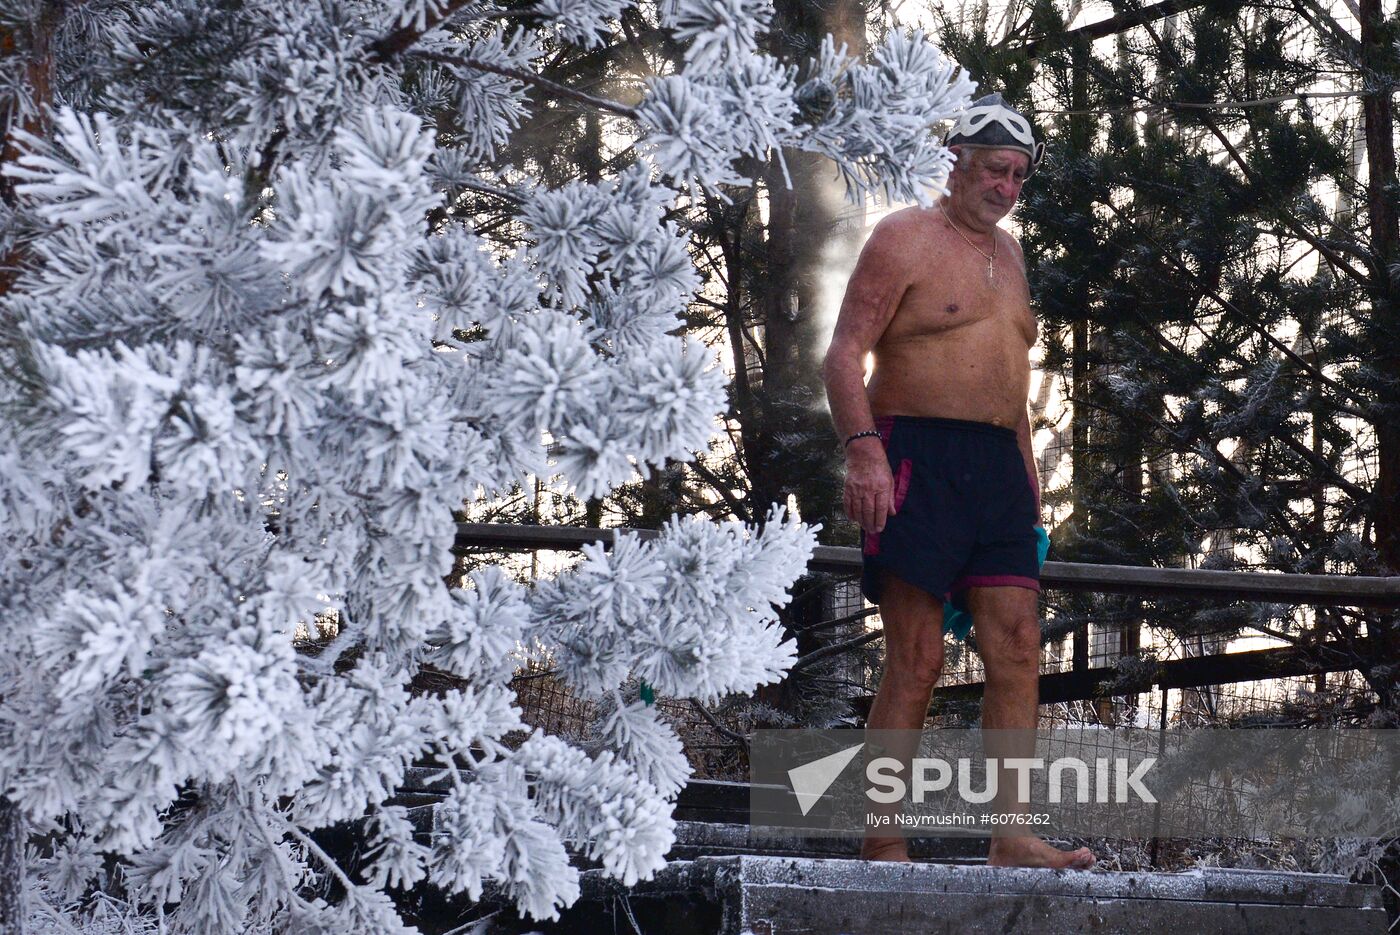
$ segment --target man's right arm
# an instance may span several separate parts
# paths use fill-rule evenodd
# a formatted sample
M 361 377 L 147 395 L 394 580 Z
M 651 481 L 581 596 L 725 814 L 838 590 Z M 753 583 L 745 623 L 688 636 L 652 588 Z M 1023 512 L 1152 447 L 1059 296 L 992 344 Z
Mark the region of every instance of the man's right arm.
M 913 265 L 909 260 L 909 216 L 903 211 L 883 218 L 871 232 L 849 281 L 822 370 L 829 405 L 839 437 L 843 440 L 857 433 L 875 428 L 864 380 L 864 360 L 889 325 L 912 278 Z M 887 517 L 893 514 L 893 482 L 880 438 L 864 437 L 846 445 L 845 513 L 868 532 L 882 531 Z

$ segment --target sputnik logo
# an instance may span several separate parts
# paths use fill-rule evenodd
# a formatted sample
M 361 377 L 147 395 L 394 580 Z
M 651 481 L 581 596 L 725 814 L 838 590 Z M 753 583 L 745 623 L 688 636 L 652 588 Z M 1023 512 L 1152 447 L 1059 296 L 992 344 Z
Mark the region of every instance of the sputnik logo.
M 865 744 L 860 743 L 788 771 L 788 776 L 803 816 L 807 814 Z

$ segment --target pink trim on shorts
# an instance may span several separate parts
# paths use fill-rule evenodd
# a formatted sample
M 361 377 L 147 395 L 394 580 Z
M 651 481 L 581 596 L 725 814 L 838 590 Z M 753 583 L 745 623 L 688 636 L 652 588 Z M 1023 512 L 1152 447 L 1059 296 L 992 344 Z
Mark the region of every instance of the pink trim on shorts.
M 908 490 L 912 475 L 912 459 L 906 458 L 901 460 L 898 472 L 894 480 L 893 499 L 893 507 L 897 511 L 901 508 L 907 496 Z
M 895 478 L 893 496 L 896 511 L 902 505 L 912 472 L 912 461 L 905 459 L 901 462 L 898 474 Z M 883 448 L 888 451 L 894 425 L 894 417 L 880 417 L 875 420 L 876 429 L 880 434 Z M 866 533 L 862 552 L 866 555 L 878 555 L 880 551 L 880 533 Z
M 954 582 L 950 590 L 956 592 L 975 587 L 1017 587 L 1024 588 L 1039 592 L 1041 588 L 1038 580 L 1024 576 L 1010 575 L 974 575 L 963 577 Z

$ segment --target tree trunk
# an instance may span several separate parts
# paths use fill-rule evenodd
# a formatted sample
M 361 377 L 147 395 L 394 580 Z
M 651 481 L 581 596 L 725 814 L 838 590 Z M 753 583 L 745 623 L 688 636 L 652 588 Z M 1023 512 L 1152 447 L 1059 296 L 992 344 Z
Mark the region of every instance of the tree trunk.
M 1400 387 L 1400 344 L 1395 336 L 1397 319 L 1392 267 L 1400 258 L 1400 226 L 1397 222 L 1393 105 L 1388 85 L 1382 83 L 1362 98 L 1368 169 L 1367 206 L 1372 248 L 1376 259 L 1371 301 L 1376 325 L 1372 333 L 1384 335 L 1385 346 L 1379 349 L 1377 364 L 1387 378 L 1378 407 L 1382 415 L 1376 422 L 1378 465 L 1375 512 L 1378 555 L 1393 575 L 1400 572 L 1400 420 L 1389 414 L 1397 410 L 1394 387 Z M 1392 662 L 1400 653 L 1400 621 L 1395 614 L 1380 614 L 1368 627 L 1371 637 L 1379 641 L 1381 651 L 1375 658 L 1378 664 L 1365 672 L 1390 726 L 1400 726 L 1400 677 Z M 1368 75 L 1394 68 L 1393 36 L 1386 26 L 1382 0 L 1361 0 L 1359 16 L 1363 67 Z
M 27 31 L 0 30 L 0 54 L 13 55 L 20 49 L 27 56 L 23 72 L 37 115 L 22 124 L 22 129 L 39 136 L 47 135 L 46 115 L 52 103 L 50 36 L 56 31 L 63 14 L 59 5 L 49 5 Z M 22 817 L 17 806 L 6 797 L 0 795 L 0 935 L 22 935 L 25 927 L 23 846 L 24 838 Z M 14 250 L 0 262 L 0 293 L 8 291 L 17 277 L 23 257 L 19 250 Z M 4 126 L 3 145 L 0 149 L 0 167 L 16 161 L 20 153 L 13 126 Z M 15 204 L 14 178 L 0 174 L 0 200 L 12 208 Z
M 1087 404 L 1093 391 L 1089 360 L 1091 350 L 1089 322 L 1092 314 L 1089 297 L 1082 289 L 1075 289 L 1076 316 L 1072 326 L 1071 401 L 1073 408 L 1071 416 L 1071 509 L 1067 531 L 1071 557 L 1085 548 L 1091 534 L 1090 483 L 1095 474 L 1090 451 L 1090 428 L 1093 409 Z M 1083 41 L 1077 41 L 1072 48 L 1073 73 L 1071 91 L 1071 108 L 1079 112 L 1070 117 L 1070 135 L 1077 152 L 1087 152 L 1094 132 L 1093 115 L 1088 112 L 1088 45 Z M 1089 665 L 1089 627 L 1086 621 L 1076 626 L 1072 635 L 1071 658 L 1073 671 L 1086 671 Z M 1070 605 L 1076 613 L 1088 611 L 1085 602 L 1071 600 Z
M 1396 322 L 1395 293 L 1390 270 L 1400 257 L 1400 236 L 1395 201 L 1396 173 L 1393 106 L 1388 85 L 1381 84 L 1362 98 L 1368 167 L 1367 202 L 1372 247 L 1377 262 L 1372 292 L 1373 311 L 1382 334 L 1393 335 Z M 1377 542 L 1381 558 L 1393 573 L 1400 573 L 1400 425 L 1395 418 L 1382 418 L 1377 422 L 1378 470 L 1376 517 Z M 1381 0 L 1360 0 L 1360 18 L 1363 67 L 1369 72 L 1393 67 L 1394 54 L 1386 31 Z M 1384 348 L 1379 362 L 1394 385 L 1400 385 L 1400 353 L 1392 336 L 1388 347 Z M 1383 399 L 1382 411 L 1390 411 L 1400 400 Z
M 755 514 L 761 514 L 771 502 L 783 503 L 793 494 L 804 521 L 821 523 L 829 532 L 838 518 L 841 460 L 823 401 L 820 369 L 831 320 L 822 314 L 822 277 L 832 236 L 849 236 L 853 245 L 860 226 L 837 233 L 845 202 L 829 161 L 812 153 L 784 151 L 787 174 L 775 158 L 765 167 L 764 178 L 769 210 L 764 276 L 749 279 L 765 357 L 761 386 L 752 387 L 755 415 L 744 424 L 745 444 Z M 822 8 L 805 0 L 778 0 L 769 41 L 772 52 L 802 63 L 815 55 L 822 37 L 829 32 L 855 56 L 864 52 L 864 7 L 854 0 L 836 0 Z
M 820 372 L 835 308 L 822 315 L 822 278 L 833 236 L 847 237 L 852 258 L 863 224 L 838 226 L 845 206 L 843 186 L 834 181 L 830 160 L 806 152 L 791 150 L 783 152 L 787 172 L 775 158 L 765 167 L 763 179 L 769 204 L 764 274 L 747 278 L 765 360 L 760 381 L 740 383 L 741 396 L 748 396 L 749 414 L 740 415 L 754 517 L 761 518 L 771 503 L 785 504 L 791 494 L 804 522 L 820 523 L 829 537 L 839 519 L 844 461 L 826 408 Z M 860 0 L 837 0 L 821 5 L 805 0 L 776 0 L 768 51 L 803 65 L 817 53 L 821 39 L 828 33 L 853 56 L 865 53 L 865 10 Z M 758 697 L 804 721 L 809 702 L 822 694 L 810 682 L 822 665 L 790 676 Z M 820 620 L 825 603 L 825 588 L 816 588 L 787 609 L 783 618 L 788 631 L 796 634 L 799 653 L 812 651 L 830 636 L 805 632 L 803 628 Z M 743 367 L 742 345 L 736 349 L 736 367 Z M 801 592 L 809 582 L 804 577 L 793 589 Z
M 22 935 L 25 925 L 25 914 L 24 910 L 23 823 L 19 810 L 8 798 L 0 797 L 0 935 Z

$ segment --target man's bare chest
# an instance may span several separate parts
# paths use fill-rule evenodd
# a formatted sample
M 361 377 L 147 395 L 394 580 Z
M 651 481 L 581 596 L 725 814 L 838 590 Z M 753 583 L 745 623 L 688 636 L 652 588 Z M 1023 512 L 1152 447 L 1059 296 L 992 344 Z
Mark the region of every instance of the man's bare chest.
M 930 269 L 915 279 L 906 291 L 887 332 L 890 338 L 941 334 L 966 330 L 999 332 L 1009 336 L 1019 335 L 1029 348 L 1036 339 L 1036 324 L 1029 305 L 1029 291 L 1017 257 L 1001 255 L 992 262 L 992 275 L 988 277 L 988 264 L 984 258 L 949 257 L 945 252 L 940 263 L 930 264 Z

